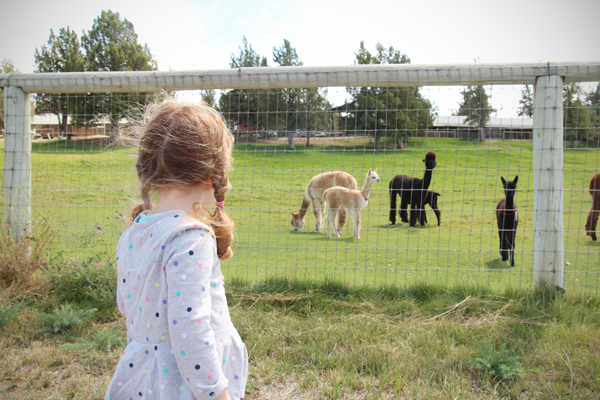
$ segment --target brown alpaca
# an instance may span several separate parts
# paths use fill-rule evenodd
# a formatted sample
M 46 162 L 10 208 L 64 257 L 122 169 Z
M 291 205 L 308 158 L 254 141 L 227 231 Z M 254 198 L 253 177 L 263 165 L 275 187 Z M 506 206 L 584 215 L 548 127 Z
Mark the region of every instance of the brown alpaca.
M 596 232 L 597 224 L 600 214 L 600 172 L 591 179 L 589 187 L 589 192 L 592 197 L 593 201 L 592 206 L 588 214 L 585 226 L 586 235 L 591 236 L 592 240 L 596 241 L 597 239 Z
M 304 217 L 308 210 L 309 204 L 312 203 L 313 207 L 313 211 L 316 218 L 316 233 L 322 231 L 324 224 L 325 200 L 323 195 L 326 190 L 335 186 L 338 186 L 350 189 L 357 189 L 357 180 L 351 175 L 342 171 L 330 171 L 314 176 L 310 181 L 306 188 L 299 212 L 295 213 L 291 213 L 292 217 L 290 223 L 296 231 L 302 228 L 305 221 Z M 339 216 L 338 229 L 341 230 L 345 225 L 347 218 L 346 210 L 341 210 Z
M 324 193 L 324 197 L 327 203 L 327 214 L 326 218 L 327 224 L 327 237 L 331 237 L 331 231 L 332 227 L 336 236 L 340 236 L 339 230 L 335 227 L 335 221 L 337 213 L 344 209 L 348 209 L 353 221 L 353 237 L 360 239 L 359 230 L 360 232 L 360 213 L 361 209 L 368 205 L 368 200 L 372 185 L 380 181 L 380 179 L 375 170 L 369 170 L 366 177 L 365 183 L 362 190 L 350 189 L 337 186 L 327 190 Z

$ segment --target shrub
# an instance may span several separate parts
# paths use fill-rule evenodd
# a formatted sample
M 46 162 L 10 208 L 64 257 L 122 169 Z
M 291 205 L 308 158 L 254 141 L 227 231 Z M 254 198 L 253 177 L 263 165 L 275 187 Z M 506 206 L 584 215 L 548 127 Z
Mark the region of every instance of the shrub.
M 55 308 L 52 313 L 41 313 L 37 315 L 37 319 L 42 327 L 38 332 L 47 332 L 58 333 L 67 331 L 76 326 L 80 325 L 96 311 L 96 309 L 75 310 L 68 304 L 59 308 Z
M 85 353 L 96 351 L 105 352 L 109 352 L 116 347 L 121 347 L 126 343 L 126 338 L 122 336 L 120 332 L 123 331 L 124 327 L 113 329 L 107 327 L 105 328 L 94 332 L 89 339 L 83 338 L 75 338 L 73 343 L 67 343 L 62 346 L 67 350 L 76 350 Z
M 116 296 L 117 276 L 115 266 L 108 262 L 99 262 L 96 260 L 89 260 L 80 266 L 66 265 L 60 265 L 50 269 L 43 269 L 51 285 L 54 289 L 58 302 L 76 304 L 80 306 L 89 306 L 104 310 L 116 307 Z
M 13 306 L 13 307 L 0 308 L 0 328 L 4 327 L 8 322 L 17 316 L 20 307 Z
M 507 380 L 519 377 L 524 374 L 524 370 L 520 364 L 519 357 L 518 343 L 508 347 L 505 339 L 498 347 L 490 340 L 484 340 L 478 341 L 477 346 L 479 351 L 478 357 L 472 360 L 474 367 L 489 376 L 492 380 L 497 381 Z
M 4 229 L 0 230 L 0 286 L 5 287 L 9 287 L 14 283 L 25 284 L 29 281 L 32 274 L 39 268 L 48 264 L 46 249 L 50 246 L 54 233 L 53 227 L 45 219 L 38 223 L 34 232 L 27 233 L 17 245 L 9 229 Z

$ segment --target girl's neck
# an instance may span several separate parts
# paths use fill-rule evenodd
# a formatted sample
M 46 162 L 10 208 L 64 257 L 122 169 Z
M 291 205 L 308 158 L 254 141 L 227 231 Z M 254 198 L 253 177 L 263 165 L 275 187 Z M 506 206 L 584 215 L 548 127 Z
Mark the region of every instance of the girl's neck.
M 151 214 L 161 213 L 173 210 L 181 210 L 187 213 L 194 213 L 194 204 L 198 203 L 208 209 L 215 205 L 214 190 L 211 185 L 205 185 L 207 184 L 193 187 L 180 187 L 166 188 L 159 191 L 159 200 L 157 205 L 152 209 Z

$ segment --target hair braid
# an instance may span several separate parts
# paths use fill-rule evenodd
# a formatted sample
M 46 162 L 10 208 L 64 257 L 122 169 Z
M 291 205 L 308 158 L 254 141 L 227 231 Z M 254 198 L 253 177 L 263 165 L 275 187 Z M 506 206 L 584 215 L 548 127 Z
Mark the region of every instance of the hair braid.
M 217 245 L 217 251 L 219 259 L 224 260 L 231 258 L 233 252 L 230 247 L 233 240 L 233 231 L 235 224 L 229 217 L 222 206 L 217 206 L 213 215 L 213 221 L 209 221 L 214 232 Z M 227 174 L 224 172 L 222 177 L 216 178 L 213 181 L 214 194 L 215 198 L 218 202 L 223 202 L 225 199 L 225 194 L 231 187 Z

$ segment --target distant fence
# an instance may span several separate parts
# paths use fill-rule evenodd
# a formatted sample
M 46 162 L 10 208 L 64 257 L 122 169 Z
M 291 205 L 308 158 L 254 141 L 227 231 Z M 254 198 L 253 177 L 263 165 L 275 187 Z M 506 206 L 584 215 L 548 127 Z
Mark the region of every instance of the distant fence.
M 135 149 L 112 145 L 106 137 L 32 139 L 32 103 L 41 104 L 44 95 L 48 113 L 66 113 L 75 125 L 105 133 L 107 119 L 115 133 L 129 124 L 124 108 L 147 102 L 144 93 L 167 91 L 189 100 L 210 102 L 221 111 L 236 136 L 235 169 L 231 175 L 233 187 L 227 207 L 237 225 L 236 256 L 224 265 L 229 275 L 251 280 L 280 275 L 293 278 L 340 279 L 358 284 L 382 285 L 429 281 L 497 287 L 528 287 L 545 283 L 570 290 L 597 293 L 600 282 L 600 247 L 585 235 L 584 223 L 592 201 L 588 193 L 589 179 L 600 171 L 597 106 L 582 104 L 583 94 L 572 97 L 579 102 L 563 104 L 564 84 L 600 81 L 600 62 L 576 63 L 433 65 L 363 65 L 340 67 L 247 68 L 209 71 L 30 74 L 0 74 L 0 84 L 4 92 L 4 224 L 19 242 L 41 214 L 64 226 L 64 244 L 75 256 L 116 242 L 132 198 L 136 198 Z M 431 125 L 431 111 L 418 88 L 478 85 L 520 85 L 535 84 L 533 129 L 437 129 Z M 315 233 L 315 220 L 309 211 L 303 228 L 295 232 L 289 222 L 289 211 L 297 212 L 310 177 L 326 171 L 343 170 L 352 174 L 361 186 L 369 168 L 377 168 L 382 181 L 374 189 L 367 208 L 362 211 L 362 239 L 353 239 L 350 220 L 341 238 L 325 239 L 325 232 Z M 430 189 L 440 193 L 441 225 L 437 227 L 435 216 L 428 210 L 426 227 L 410 227 L 401 221 L 389 225 L 390 197 L 387 183 L 397 174 L 422 177 L 424 165 L 421 161 L 429 150 L 438 155 Z M 515 247 L 516 268 L 499 261 L 499 242 L 495 216 L 496 204 L 504 195 L 499 176 L 512 179 L 519 174 L 516 198 L 520 218 Z M 564 149 L 567 129 L 579 147 Z M 329 101 L 333 93 L 344 99 L 344 106 L 334 107 Z M 585 123 L 565 126 L 563 121 L 582 121 L 585 112 Z M 473 106 L 473 115 L 486 111 Z

